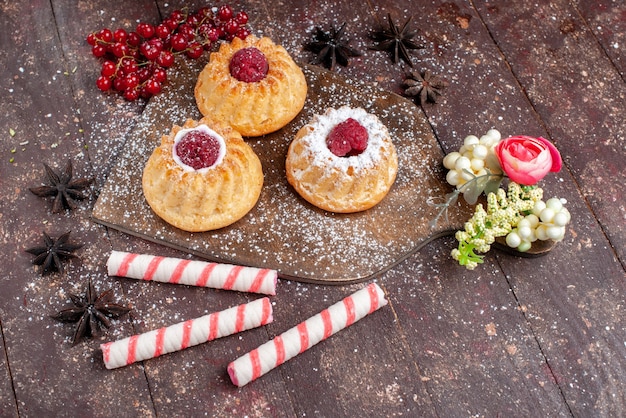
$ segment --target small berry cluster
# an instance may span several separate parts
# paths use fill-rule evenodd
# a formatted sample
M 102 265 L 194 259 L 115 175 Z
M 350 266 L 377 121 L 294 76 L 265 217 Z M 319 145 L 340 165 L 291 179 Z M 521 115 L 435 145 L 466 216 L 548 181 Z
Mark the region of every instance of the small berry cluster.
M 523 252 L 529 250 L 533 242 L 537 240 L 544 241 L 550 239 L 556 241 L 560 241 L 564 238 L 566 225 L 571 221 L 571 214 L 564 205 L 565 199 L 551 198 L 545 202 L 542 200 L 535 202 L 531 213 L 518 221 L 517 225 L 506 237 L 506 242 L 509 247 L 515 248 Z
M 141 97 L 146 99 L 161 92 L 162 84 L 167 80 L 166 70 L 174 64 L 175 56 L 183 54 L 192 59 L 199 59 L 205 50 L 209 50 L 220 40 L 230 41 L 236 37 L 244 39 L 251 33 L 246 25 L 248 21 L 248 15 L 243 10 L 235 13 L 229 5 L 224 5 L 218 8 L 203 7 L 191 15 L 179 10 L 174 11 L 158 25 L 142 22 L 137 25 L 135 31 L 129 32 L 121 28 L 114 31 L 105 28 L 87 35 L 87 41 L 92 47 L 92 53 L 95 57 L 103 59 L 100 75 L 96 81 L 97 87 L 102 91 L 114 90 L 121 93 L 128 101 L 134 101 Z
M 501 135 L 499 131 L 495 129 L 490 129 L 487 133 L 480 138 L 474 135 L 468 135 L 464 140 L 464 144 L 459 150 L 450 153 L 445 156 L 443 162 L 445 168 L 449 170 L 445 178 L 449 184 L 458 188 L 462 187 L 465 183 L 477 177 L 486 175 L 488 172 L 496 174 L 502 172 L 496 157 L 493 151 L 493 147 L 500 141 Z

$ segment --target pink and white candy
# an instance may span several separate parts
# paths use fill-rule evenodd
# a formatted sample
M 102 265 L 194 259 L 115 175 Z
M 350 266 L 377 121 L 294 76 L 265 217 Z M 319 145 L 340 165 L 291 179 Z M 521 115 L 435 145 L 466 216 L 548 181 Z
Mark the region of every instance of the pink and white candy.
M 228 373 L 234 385 L 241 387 L 252 381 L 325 339 L 387 304 L 383 291 L 377 284 L 373 283 L 358 291 L 299 324 L 232 362 L 228 366 Z
M 219 338 L 267 324 L 273 321 L 272 308 L 269 298 L 265 297 L 246 304 L 241 305 L 166 327 L 122 339 L 117 341 L 105 343 L 100 346 L 103 353 L 103 359 L 107 369 L 122 367 L 132 363 L 156 357 Z
M 277 274 L 275 270 L 216 263 L 167 257 L 112 251 L 107 262 L 108 274 L 112 276 L 117 276 L 143 280 L 150 280 L 163 282 L 256 293 L 271 295 L 276 295 Z

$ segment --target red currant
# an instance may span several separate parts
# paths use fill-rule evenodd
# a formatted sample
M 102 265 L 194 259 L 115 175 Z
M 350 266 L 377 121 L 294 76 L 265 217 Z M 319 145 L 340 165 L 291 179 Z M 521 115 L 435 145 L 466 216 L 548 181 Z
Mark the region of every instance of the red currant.
M 224 29 L 225 30 L 227 34 L 235 34 L 239 28 L 239 24 L 233 19 L 231 19 L 225 24 Z
M 129 47 L 127 54 L 127 57 L 129 57 L 133 59 L 138 61 L 140 58 L 140 53 L 138 49 Z
M 148 41 L 153 47 L 157 49 L 159 53 L 163 50 L 164 46 L 164 41 L 159 38 L 153 38 Z
M 126 87 L 125 80 L 125 78 L 121 77 L 120 77 L 114 79 L 113 84 L 114 89 L 118 91 L 124 91 Z
M 151 75 L 151 68 L 149 67 L 143 67 L 139 69 L 138 69 L 136 73 L 139 78 L 140 82 L 141 83 L 142 83 L 149 79 Z
M 96 57 L 102 57 L 106 54 L 107 50 L 106 49 L 103 45 L 99 44 L 97 44 L 92 47 L 92 54 Z
M 218 41 L 220 37 L 220 33 L 218 29 L 215 27 L 210 27 L 206 30 L 205 34 L 206 38 L 211 42 L 214 43 Z
M 170 33 L 171 32 L 177 29 L 179 22 L 171 18 L 169 18 L 165 20 L 164 21 L 163 23 L 170 29 Z
M 171 42 L 172 48 L 176 51 L 182 51 L 186 49 L 187 47 L 188 42 L 184 35 L 177 33 L 178 34 L 174 34 L 171 38 Z
M 178 31 L 178 35 L 179 34 L 183 35 L 186 39 L 188 41 L 192 41 L 195 37 L 195 32 L 194 28 L 190 24 L 186 23 L 179 25 Z
M 201 18 L 197 15 L 194 14 L 187 17 L 186 22 L 188 24 L 194 27 L 196 27 L 200 24 L 201 20 Z
M 140 47 L 140 51 L 145 57 L 147 60 L 152 61 L 156 60 L 159 55 L 161 51 L 153 44 L 147 41 L 142 43 Z
M 145 39 L 149 39 L 153 37 L 155 34 L 155 30 L 154 26 L 148 23 L 142 22 L 137 25 L 137 30 L 136 30 L 139 35 Z
M 170 18 L 176 22 L 180 22 L 183 20 L 184 16 L 183 12 L 179 10 L 175 10 L 170 14 Z
M 126 89 L 132 89 L 136 88 L 139 84 L 139 77 L 135 74 L 130 74 L 125 77 L 125 83 Z
M 140 97 L 141 97 L 147 100 L 151 98 L 153 96 L 149 93 L 148 93 L 144 86 L 140 90 Z
M 102 75 L 96 80 L 96 87 L 102 91 L 107 91 L 111 89 L 113 83 L 109 77 Z
M 110 77 L 114 75 L 117 70 L 117 66 L 114 62 L 109 60 L 105 60 L 102 64 L 101 73 L 102 76 L 106 77 Z
M 240 25 L 244 25 L 248 22 L 249 18 L 246 12 L 242 11 L 239 11 L 235 16 L 235 21 Z
M 139 46 L 141 42 L 141 38 L 138 33 L 133 31 L 128 34 L 127 42 L 130 46 L 134 47 L 138 47 Z
M 156 81 L 162 83 L 164 83 L 167 79 L 167 73 L 164 69 L 160 68 L 156 68 L 153 73 L 152 78 Z
M 95 33 L 91 32 L 93 33 L 89 33 L 86 39 L 88 44 L 91 46 L 94 46 L 96 43 L 97 39 Z
M 194 59 L 198 59 L 202 54 L 204 50 L 203 46 L 199 43 L 197 42 L 193 42 L 186 51 L 186 55 L 191 58 Z
M 227 35 L 224 29 L 224 24 L 219 24 L 221 25 L 216 26 L 216 30 L 218 34 L 218 39 L 225 39 Z
M 148 80 L 145 86 L 145 89 L 149 94 L 154 95 L 159 94 L 161 91 L 161 83 L 153 79 L 149 79 L 151 80 Z
M 117 42 L 125 43 L 126 42 L 128 38 L 128 34 L 126 30 L 122 28 L 118 28 L 113 34 L 114 40 Z
M 219 7 L 203 7 L 192 13 L 175 10 L 157 25 L 139 21 L 134 31 L 128 31 L 123 28 L 118 28 L 113 32 L 108 27 L 87 34 L 86 41 L 91 47 L 94 56 L 103 58 L 100 70 L 100 75 L 96 81 L 97 87 L 103 91 L 114 89 L 122 94 L 126 99 L 131 101 L 140 98 L 149 98 L 161 92 L 163 83 L 167 81 L 167 69 L 175 64 L 175 55 L 179 52 L 192 59 L 197 59 L 202 55 L 204 50 L 210 50 L 220 40 L 232 40 L 235 36 L 245 39 L 250 33 L 246 25 L 250 19 L 245 11 L 235 13 L 230 5 L 226 4 Z
M 103 29 L 97 34 L 97 38 L 103 42 L 108 43 L 113 42 L 113 33 L 110 29 L 106 28 L 104 29 Z
M 157 26 L 155 30 L 156 36 L 162 39 L 166 38 L 170 35 L 171 31 L 170 27 L 166 24 L 162 23 Z
M 248 28 L 244 27 L 240 27 L 237 31 L 235 35 L 237 37 L 243 40 L 245 40 L 250 34 L 250 32 Z
M 197 15 L 203 20 L 209 18 L 211 18 L 213 14 L 211 8 L 209 7 L 202 7 L 197 11 Z
M 163 50 L 159 55 L 156 60 L 157 64 L 161 66 L 166 68 L 171 67 L 174 63 L 175 58 L 173 53 L 171 51 Z
M 130 89 L 125 89 L 123 94 L 125 99 L 129 101 L 134 101 L 138 99 L 139 97 L 139 92 L 137 89 L 133 88 L 128 88 Z
M 219 20 L 223 21 L 227 21 L 231 19 L 233 15 L 233 11 L 231 7 L 228 5 L 222 5 L 218 10 L 217 16 Z
M 120 58 L 126 56 L 128 52 L 129 47 L 125 44 L 120 42 L 117 42 L 112 46 L 111 51 L 116 57 Z
M 138 66 L 137 62 L 133 59 L 126 57 L 128 58 L 123 58 L 121 62 L 121 67 L 126 74 L 134 73 L 134 72 L 138 71 Z

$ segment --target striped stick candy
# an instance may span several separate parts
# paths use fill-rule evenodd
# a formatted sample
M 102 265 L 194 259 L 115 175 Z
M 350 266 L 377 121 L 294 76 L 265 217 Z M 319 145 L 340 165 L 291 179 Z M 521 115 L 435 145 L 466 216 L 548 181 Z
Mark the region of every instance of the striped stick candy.
M 283 363 L 316 344 L 387 304 L 383 291 L 377 284 L 373 283 L 304 321 L 230 363 L 227 368 L 230 378 L 234 385 L 241 387 L 263 375 Z
M 269 298 L 265 297 L 251 302 L 166 327 L 100 345 L 103 355 L 103 359 L 107 369 L 122 367 L 132 363 L 156 357 L 209 341 L 270 323 L 273 321 L 272 308 Z
M 143 280 L 150 280 L 163 282 L 256 293 L 271 295 L 276 295 L 277 274 L 275 270 L 191 260 L 140 254 L 112 251 L 107 262 L 108 274 L 112 276 L 117 276 Z

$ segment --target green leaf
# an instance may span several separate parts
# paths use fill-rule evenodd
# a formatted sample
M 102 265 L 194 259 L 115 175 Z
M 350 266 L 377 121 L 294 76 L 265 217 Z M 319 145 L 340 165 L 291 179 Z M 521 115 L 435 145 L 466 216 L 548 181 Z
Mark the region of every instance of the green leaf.
M 502 182 L 503 178 L 502 176 L 491 176 L 487 182 L 484 188 L 484 191 L 487 196 L 490 193 L 496 193 L 498 189 L 499 189 Z
M 478 198 L 483 191 L 489 179 L 489 176 L 478 176 L 480 177 L 475 177 L 466 183 L 467 187 L 465 189 L 463 193 L 464 198 L 468 204 L 472 205 L 476 204 Z

